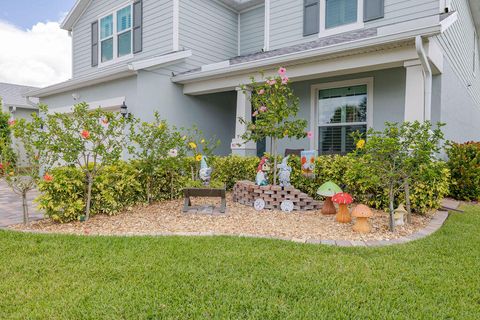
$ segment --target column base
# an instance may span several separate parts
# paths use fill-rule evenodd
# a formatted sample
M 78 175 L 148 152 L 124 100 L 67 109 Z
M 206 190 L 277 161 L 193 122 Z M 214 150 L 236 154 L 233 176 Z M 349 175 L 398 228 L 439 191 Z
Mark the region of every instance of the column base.
M 253 142 L 244 142 L 243 140 L 237 139 L 233 139 L 231 145 L 232 154 L 234 155 L 247 156 L 256 156 L 257 154 L 257 144 Z

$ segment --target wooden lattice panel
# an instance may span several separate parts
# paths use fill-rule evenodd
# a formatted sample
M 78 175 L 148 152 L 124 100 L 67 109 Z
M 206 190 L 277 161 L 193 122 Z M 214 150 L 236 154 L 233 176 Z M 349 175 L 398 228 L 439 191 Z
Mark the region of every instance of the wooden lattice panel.
M 286 200 L 292 201 L 294 205 L 294 210 L 300 211 L 317 210 L 321 208 L 321 204 L 296 188 L 292 187 L 268 186 L 258 186 L 254 183 L 249 181 L 241 181 L 236 183 L 233 189 L 233 201 L 248 206 L 253 206 L 256 199 L 263 199 L 265 202 L 265 209 L 276 209 L 280 210 L 281 203 Z

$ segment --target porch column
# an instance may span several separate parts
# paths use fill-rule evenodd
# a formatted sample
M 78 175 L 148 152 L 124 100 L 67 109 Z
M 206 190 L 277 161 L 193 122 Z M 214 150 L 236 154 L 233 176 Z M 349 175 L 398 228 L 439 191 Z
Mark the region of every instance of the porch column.
M 404 66 L 406 69 L 406 84 L 405 109 L 404 120 L 412 122 L 416 120 L 422 122 L 428 120 L 425 111 L 425 84 L 423 68 L 419 60 L 405 61 Z
M 232 154 L 244 156 L 256 155 L 256 149 L 257 151 L 256 143 L 252 142 L 246 142 L 241 138 L 246 131 L 246 126 L 240 122 L 240 118 L 244 119 L 246 122 L 250 122 L 252 119 L 252 108 L 250 98 L 252 93 L 248 91 L 244 92 L 242 88 L 236 88 L 237 94 L 236 121 L 235 136 L 231 144 Z

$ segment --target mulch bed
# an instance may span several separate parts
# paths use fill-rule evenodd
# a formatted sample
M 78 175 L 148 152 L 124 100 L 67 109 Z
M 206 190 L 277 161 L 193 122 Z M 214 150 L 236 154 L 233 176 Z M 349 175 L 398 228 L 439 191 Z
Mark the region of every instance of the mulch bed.
M 195 213 L 182 213 L 183 200 L 166 201 L 148 206 L 138 206 L 116 216 L 111 217 L 102 215 L 95 216 L 85 223 L 77 222 L 62 224 L 55 223 L 47 219 L 32 223 L 28 226 L 18 225 L 10 227 L 12 230 L 84 235 L 114 235 L 118 236 L 199 233 L 238 235 L 246 234 L 253 235 L 306 240 L 312 239 L 347 240 L 389 240 L 396 239 L 410 235 L 426 227 L 431 219 L 431 215 L 414 215 L 412 224 L 396 228 L 394 234 L 388 230 L 388 214 L 381 211 L 375 211 L 374 216 L 371 220 L 373 231 L 369 234 L 359 234 L 352 231 L 353 224 L 341 224 L 336 222 L 334 216 L 324 216 L 318 211 L 286 213 L 279 211 L 264 211 L 258 212 L 251 208 L 231 201 L 231 193 L 227 197 L 227 211 L 226 215 Z M 213 199 L 194 199 L 194 204 L 204 205 L 213 203 L 218 206 L 220 202 Z

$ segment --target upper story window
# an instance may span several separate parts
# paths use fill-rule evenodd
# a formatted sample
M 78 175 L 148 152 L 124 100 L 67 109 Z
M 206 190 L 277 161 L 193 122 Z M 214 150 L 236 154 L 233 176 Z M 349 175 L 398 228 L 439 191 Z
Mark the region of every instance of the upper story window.
M 101 62 L 104 63 L 119 58 L 130 55 L 132 52 L 132 6 L 130 5 L 100 19 L 100 50 Z
M 358 29 L 363 27 L 365 22 L 384 17 L 384 0 L 304 0 L 304 36 L 306 36 L 318 33 L 320 37 L 326 36 Z

